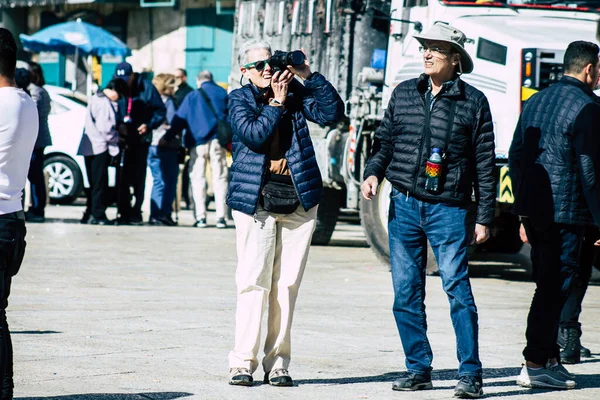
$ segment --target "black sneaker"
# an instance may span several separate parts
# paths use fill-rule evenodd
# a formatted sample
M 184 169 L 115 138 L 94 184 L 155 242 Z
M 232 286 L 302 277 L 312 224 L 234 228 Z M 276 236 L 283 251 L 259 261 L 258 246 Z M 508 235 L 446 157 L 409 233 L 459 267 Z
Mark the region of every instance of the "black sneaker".
M 461 398 L 478 398 L 483 395 L 482 384 L 482 380 L 480 377 L 468 376 L 464 376 L 460 378 L 460 379 L 455 388 L 454 397 Z
M 42 215 L 38 215 L 28 211 L 25 215 L 25 218 L 27 222 L 38 223 L 44 223 L 45 221 L 45 217 Z
M 144 223 L 143 219 L 142 219 L 141 215 L 137 216 L 134 216 L 130 217 L 129 222 L 132 225 L 143 225 Z
M 81 223 L 79 224 L 87 224 L 91 216 L 91 214 L 86 211 L 83 215 L 79 222 Z
M 88 221 L 88 224 L 93 225 L 113 225 L 114 223 L 113 221 L 109 220 L 106 218 L 98 218 L 98 219 L 93 216 L 91 216 Z
M 286 369 L 280 368 L 271 371 L 270 373 L 265 373 L 264 383 L 269 384 L 272 386 L 285 387 L 289 387 L 293 386 L 293 380 Z
M 206 218 L 201 218 L 201 219 L 195 222 L 194 227 L 201 228 L 206 228 L 207 226 L 207 222 Z
M 253 386 L 253 378 L 251 372 L 246 368 L 231 368 L 229 372 L 230 372 L 230 376 L 229 383 L 230 385 L 241 386 Z
M 430 376 L 428 375 L 410 373 L 405 378 L 399 378 L 395 381 L 393 383 L 392 389 L 398 391 L 410 391 L 425 390 L 432 389 L 433 387 Z
M 127 217 L 119 217 L 118 219 L 117 217 L 116 225 L 126 226 L 127 225 L 131 225 L 130 219 Z
M 227 228 L 227 224 L 224 218 L 219 218 L 216 224 L 216 227 L 220 229 L 224 229 Z
M 174 221 L 169 217 L 156 217 L 158 218 L 151 217 L 149 221 L 150 226 L 151 225 L 158 226 L 175 226 L 178 224 Z

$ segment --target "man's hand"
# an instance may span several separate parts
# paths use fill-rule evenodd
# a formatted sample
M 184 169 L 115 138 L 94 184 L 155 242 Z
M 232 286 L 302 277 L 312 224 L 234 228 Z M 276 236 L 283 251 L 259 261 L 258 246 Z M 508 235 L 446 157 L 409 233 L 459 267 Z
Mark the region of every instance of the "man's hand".
M 476 224 L 475 229 L 475 230 L 471 244 L 481 244 L 488 240 L 490 236 L 489 229 L 486 225 Z
M 520 239 L 521 239 L 523 243 L 528 244 L 529 244 L 529 241 L 523 224 L 521 224 L 519 230 Z M 597 241 L 595 245 L 600 246 Z
M 294 78 L 294 74 L 288 70 L 284 70 L 275 72 L 271 80 L 271 87 L 273 91 L 274 95 L 274 99 L 278 101 L 279 103 L 284 104 L 287 96 L 289 84 Z
M 361 188 L 361 192 L 363 196 L 366 200 L 371 200 L 377 193 L 378 183 L 379 185 L 378 178 L 375 176 L 370 176 L 362 183 Z
M 138 133 L 141 135 L 145 134 L 148 130 L 148 128 L 146 124 L 143 124 L 138 127 Z
M 305 59 L 305 61 L 303 65 L 297 66 L 288 66 L 288 70 L 302 79 L 305 80 L 311 75 L 311 71 L 307 59 Z M 305 50 L 302 48 L 301 50 L 304 54 L 306 58 L 306 55 Z

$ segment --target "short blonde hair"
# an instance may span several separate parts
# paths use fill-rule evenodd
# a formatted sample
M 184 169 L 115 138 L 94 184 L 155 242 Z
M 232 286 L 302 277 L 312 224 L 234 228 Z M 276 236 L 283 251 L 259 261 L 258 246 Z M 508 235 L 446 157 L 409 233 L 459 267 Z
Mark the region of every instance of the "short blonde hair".
M 157 75 L 152 79 L 152 83 L 156 88 L 158 92 L 162 95 L 166 95 L 168 90 L 176 86 L 176 79 L 174 75 L 165 73 L 162 73 Z

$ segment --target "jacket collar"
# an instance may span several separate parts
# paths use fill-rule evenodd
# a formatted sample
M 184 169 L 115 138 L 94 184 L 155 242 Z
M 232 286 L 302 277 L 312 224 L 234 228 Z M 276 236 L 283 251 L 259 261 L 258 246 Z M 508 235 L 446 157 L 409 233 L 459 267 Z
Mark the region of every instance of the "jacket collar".
M 584 91 L 587 95 L 593 98 L 597 97 L 596 96 L 593 92 L 593 91 L 588 88 L 585 84 L 576 78 L 569 76 L 563 76 L 560 81 L 560 82 L 564 84 L 576 86 L 577 87 Z
M 453 82 L 448 89 L 448 90 L 443 92 L 440 96 L 448 97 L 452 97 L 461 96 L 464 91 L 464 83 L 458 75 Z M 422 94 L 426 93 L 429 87 L 429 83 L 430 77 L 426 74 L 421 74 L 418 79 L 417 83 L 417 87 L 418 91 Z

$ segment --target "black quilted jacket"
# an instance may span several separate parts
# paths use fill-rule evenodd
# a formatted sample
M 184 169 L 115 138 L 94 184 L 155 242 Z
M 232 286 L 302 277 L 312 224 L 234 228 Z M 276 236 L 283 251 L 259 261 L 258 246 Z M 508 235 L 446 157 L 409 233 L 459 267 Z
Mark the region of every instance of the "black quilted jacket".
M 365 179 L 370 176 L 377 176 L 380 182 L 384 176 L 397 188 L 406 191 L 419 200 L 465 205 L 471 201 L 473 188 L 478 202 L 477 223 L 490 226 L 493 218 L 496 192 L 494 171 L 495 149 L 492 119 L 487 99 L 483 93 L 459 79 L 446 91 L 440 92 L 430 113 L 424 97 L 428 86 L 428 75 L 421 75 L 421 77 L 400 83 L 393 92 L 383 120 L 376 132 L 372 155 L 368 161 L 364 174 Z M 443 189 L 437 196 L 425 190 L 425 164 L 434 147 L 446 149 L 445 145 L 449 123 L 448 119 L 452 102 L 457 102 L 444 166 L 445 172 L 441 182 Z
M 229 117 L 233 133 L 233 162 L 230 172 L 231 177 L 227 197 L 227 204 L 233 209 L 249 215 L 255 214 L 259 200 L 259 192 L 264 180 L 269 160 L 267 156 L 274 128 L 279 124 L 279 128 L 292 131 L 290 146 L 285 154 L 291 173 L 292 179 L 302 205 L 306 211 L 317 205 L 321 199 L 322 189 L 321 173 L 318 167 L 312 142 L 306 120 L 323 125 L 331 125 L 337 123 L 344 115 L 344 104 L 337 92 L 329 82 L 320 73 L 315 73 L 305 81 L 305 86 L 295 85 L 288 94 L 285 109 L 259 103 L 254 99 L 258 92 L 257 88 L 250 84 L 244 86 L 231 92 L 228 98 Z
M 540 226 L 548 225 L 553 222 L 577 225 L 590 225 L 594 223 L 584 192 L 582 176 L 586 178 L 590 188 L 598 186 L 597 170 L 592 159 L 584 154 L 598 147 L 597 143 L 582 151 L 576 149 L 576 136 L 588 133 L 593 137 L 597 133 L 600 109 L 597 105 L 597 99 L 593 92 L 577 79 L 570 77 L 563 77 L 560 81 L 530 98 L 526 103 L 515 131 L 509 154 L 509 164 L 515 198 L 514 210 L 517 214 L 535 219 L 535 223 Z M 579 127 L 576 121 L 585 108 L 591 110 L 596 120 L 595 126 Z M 577 157 L 577 152 L 582 153 L 581 157 Z M 600 204 L 591 204 L 596 207 Z

